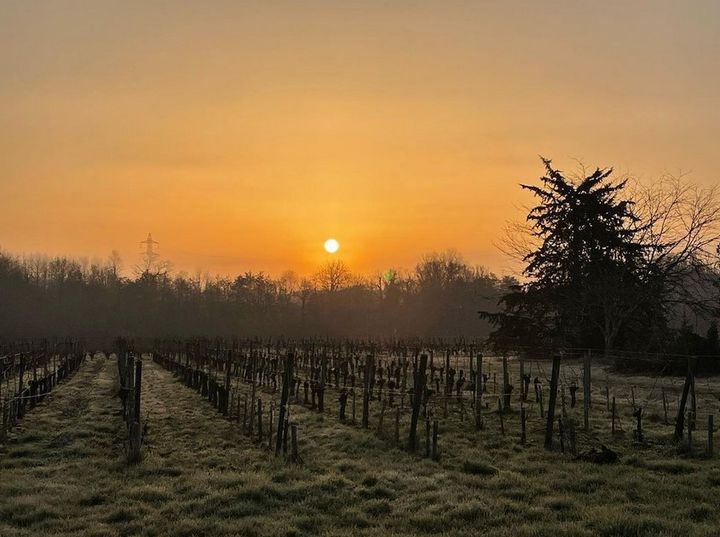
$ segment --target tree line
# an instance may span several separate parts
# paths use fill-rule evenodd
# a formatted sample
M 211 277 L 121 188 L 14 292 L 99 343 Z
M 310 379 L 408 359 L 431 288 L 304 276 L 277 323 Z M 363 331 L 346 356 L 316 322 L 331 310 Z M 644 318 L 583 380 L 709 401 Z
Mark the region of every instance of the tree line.
M 168 263 L 150 259 L 135 269 L 132 276 L 122 276 L 120 257 L 115 252 L 106 260 L 92 262 L 64 257 L 20 256 L 0 252 L 0 334 L 7 338 L 79 335 L 90 337 L 153 337 L 187 335 L 303 336 L 338 337 L 409 337 L 484 338 L 489 334 L 489 323 L 477 321 L 477 307 L 495 308 L 500 296 L 518 282 L 510 278 L 500 278 L 481 268 L 470 266 L 454 251 L 425 255 L 411 271 L 390 270 L 372 277 L 355 274 L 341 261 L 328 262 L 312 276 L 304 278 L 289 270 L 277 278 L 260 272 L 246 272 L 234 278 L 202 275 L 173 274 Z

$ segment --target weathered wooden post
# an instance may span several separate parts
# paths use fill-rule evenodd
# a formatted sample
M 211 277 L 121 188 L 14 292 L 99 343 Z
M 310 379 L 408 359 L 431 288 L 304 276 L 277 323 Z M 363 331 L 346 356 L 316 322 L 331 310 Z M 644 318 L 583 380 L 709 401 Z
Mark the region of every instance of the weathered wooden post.
M 615 397 L 614 395 L 612 399 L 611 416 L 611 433 L 614 434 L 616 429 L 616 408 Z
M 247 399 L 247 395 L 243 395 L 243 404 L 242 423 L 243 423 L 242 427 L 243 431 L 247 431 L 247 416 L 248 408 Z
M 553 425 L 554 427 L 555 408 L 557 396 L 557 391 L 560 369 L 560 357 L 553 357 L 548 410 L 547 415 L 545 442 L 544 447 L 548 450 L 552 449 Z
M 662 398 L 664 417 L 664 424 L 667 425 L 668 423 L 668 405 L 665 390 L 663 386 L 661 389 L 662 394 Z
M 642 443 L 643 442 L 642 419 L 642 414 L 643 410 L 641 406 L 635 410 L 634 415 L 637 419 L 636 434 L 637 442 Z
M 507 356 L 503 355 L 502 359 L 503 375 L 503 412 L 510 412 L 511 408 L 511 393 L 512 389 L 510 386 L 508 366 Z
M 137 360 L 135 363 L 134 401 L 129 432 L 129 441 L 128 458 L 129 462 L 137 462 L 141 459 L 142 431 L 140 422 L 141 404 L 142 370 L 142 360 Z
M 400 444 L 399 426 L 400 422 L 400 412 L 401 412 L 400 408 L 396 408 L 395 421 L 395 425 L 394 434 L 395 444 L 398 445 Z
M 479 352 L 476 357 L 476 374 L 474 398 L 475 422 L 476 429 L 482 429 L 482 415 L 481 411 L 482 405 L 482 365 L 483 355 Z
M 318 411 L 323 414 L 324 410 L 324 394 L 326 382 L 327 368 L 327 358 L 324 354 L 321 358 L 321 366 L 320 379 L 319 384 L 317 389 L 318 401 Z
M 605 386 L 606 406 L 608 411 L 610 411 L 610 396 L 609 383 L 609 379 L 607 373 L 606 374 L 605 382 Z
M 583 406 L 584 428 L 585 432 L 589 430 L 589 417 L 591 401 L 591 355 L 589 350 L 585 357 L 583 372 Z
M 374 368 L 374 356 L 369 354 L 366 358 L 364 379 L 363 386 L 362 428 L 368 428 L 369 424 L 369 408 L 371 376 Z
M 262 399 L 258 397 L 257 404 L 257 408 L 258 430 L 258 444 L 262 444 L 263 439 L 262 418 Z
M 417 450 L 417 423 L 419 418 L 422 395 L 424 393 L 425 383 L 425 374 L 427 363 L 427 355 L 423 353 L 420 357 L 420 363 L 415 375 L 413 393 L 413 404 L 408 442 L 408 450 L 413 451 Z
M 352 404 L 352 423 L 355 424 L 356 422 L 356 390 L 354 386 L 351 388 Z
M 386 400 L 382 401 L 380 416 L 379 416 L 377 433 L 381 438 L 383 435 L 383 429 L 384 415 L 386 407 Z
M 299 454 L 298 448 L 297 433 L 297 424 L 290 424 L 291 440 L 291 454 L 289 458 L 290 462 L 297 464 L 302 464 L 302 459 Z
M 451 383 L 450 368 L 450 351 L 447 349 L 445 359 L 445 383 L 444 398 L 443 417 L 446 418 L 448 417 L 448 405 L 449 399 L 452 389 Z
M 675 439 L 678 440 L 682 439 L 684 426 L 685 409 L 690 389 L 694 382 L 694 373 L 696 362 L 696 357 L 688 357 L 688 367 L 680 402 L 678 406 L 678 410 L 674 435 Z
M 429 458 L 431 455 L 431 423 L 430 416 L 426 414 L 425 425 L 426 432 L 425 439 L 425 456 Z
M 707 436 L 708 434 L 708 455 L 712 457 L 714 453 L 714 441 L 713 437 L 714 429 L 714 415 L 708 415 Z
M 280 408 L 278 414 L 278 429 L 276 437 L 276 443 L 275 452 L 276 456 L 280 454 L 286 435 L 284 434 L 286 427 L 286 416 L 288 413 L 288 408 L 289 386 L 293 378 L 293 369 L 294 357 L 292 353 L 287 353 L 285 361 L 285 369 L 281 394 Z
M 231 383 L 232 361 L 232 351 L 228 349 L 226 357 L 227 360 L 226 365 L 225 386 L 224 387 L 225 391 L 224 396 L 222 403 L 222 411 L 224 415 L 228 415 L 230 407 L 230 393 Z
M 437 420 L 433 420 L 433 441 L 432 454 L 435 461 L 439 460 L 440 454 L 438 448 L 438 432 L 439 426 Z

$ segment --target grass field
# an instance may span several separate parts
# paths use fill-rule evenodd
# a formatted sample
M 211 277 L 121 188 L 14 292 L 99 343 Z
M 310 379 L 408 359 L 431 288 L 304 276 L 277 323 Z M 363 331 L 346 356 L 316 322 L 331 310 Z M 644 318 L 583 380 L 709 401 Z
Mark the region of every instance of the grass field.
M 680 454 L 656 416 L 648 419 L 648 444 L 635 447 L 628 432 L 618 435 L 611 446 L 622 455 L 619 464 L 603 466 L 574 461 L 570 456 L 542 450 L 541 418 L 531 416 L 528 446 L 519 446 L 516 419 L 509 417 L 505 437 L 500 435 L 490 414 L 484 431 L 475 432 L 468 422 L 450 421 L 441 429 L 442 460 L 434 462 L 398 449 L 372 432 L 339 422 L 336 412 L 323 415 L 293 405 L 293 419 L 298 425 L 303 466 L 288 465 L 255 444 L 197 394 L 149 359 L 144 362 L 143 411 L 148 427 L 142 463 L 127 467 L 124 455 L 125 426 L 120 415 L 116 362 L 98 355 L 84 364 L 78 373 L 27 415 L 0 452 L 0 533 L 3 537 L 57 535 L 98 536 L 127 535 L 161 536 L 381 535 L 602 536 L 641 536 L 720 535 L 720 466 L 717 460 Z M 605 420 L 596 419 L 600 435 L 608 426 Z M 639 385 L 649 382 L 639 378 L 626 380 Z M 627 431 L 630 423 L 627 415 L 622 420 Z

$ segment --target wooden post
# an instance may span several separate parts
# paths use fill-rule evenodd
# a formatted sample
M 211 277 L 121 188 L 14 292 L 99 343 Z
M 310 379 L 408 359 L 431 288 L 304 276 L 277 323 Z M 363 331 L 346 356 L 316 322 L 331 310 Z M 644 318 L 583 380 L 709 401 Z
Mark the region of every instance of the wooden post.
M 433 420 L 433 433 L 432 437 L 433 441 L 432 452 L 433 459 L 436 461 L 439 460 L 440 455 L 438 449 L 438 430 L 439 428 L 437 420 Z
M 128 462 L 132 463 L 137 462 L 141 459 L 141 452 L 142 430 L 139 422 L 135 421 L 131 423 L 129 431 L 128 458 Z
M 232 359 L 231 361 L 232 351 L 228 349 L 227 354 L 226 372 L 225 383 L 225 393 L 224 398 L 222 402 L 222 411 L 224 415 L 228 415 L 230 407 L 230 397 L 231 377 L 231 373 Z
M 511 391 L 510 387 L 508 365 L 507 356 L 503 355 L 502 359 L 503 375 L 503 412 L 510 412 L 511 398 Z
M 302 459 L 299 454 L 298 448 L 297 433 L 297 424 L 290 424 L 291 440 L 291 454 L 289 459 L 291 463 L 298 464 L 302 464 Z
M 585 432 L 589 430 L 589 417 L 591 398 L 591 356 L 589 350 L 585 357 L 583 372 L 583 408 L 584 428 Z
M 637 420 L 636 437 L 638 442 L 643 442 L 642 419 L 642 414 L 643 410 L 640 406 L 634 413 Z
M 379 417 L 377 433 L 381 438 L 383 435 L 383 429 L 384 415 L 386 407 L 386 400 L 382 401 L 380 416 Z
M 243 410 L 242 419 L 243 425 L 242 427 L 243 431 L 247 431 L 247 409 L 248 411 L 247 404 L 247 395 L 243 395 Z
M 431 455 L 431 423 L 430 416 L 426 415 L 425 423 L 426 427 L 425 444 L 426 449 L 425 450 L 425 456 L 429 458 Z
M 521 423 L 521 445 L 525 446 L 526 442 L 526 410 L 524 405 L 521 405 L 520 415 Z
M 712 457 L 714 453 L 714 443 L 713 439 L 714 427 L 714 416 L 709 414 L 708 419 L 707 431 L 708 439 L 708 455 Z
M 614 434 L 616 429 L 615 425 L 616 423 L 616 406 L 615 397 L 614 395 L 612 399 L 611 416 L 611 433 Z
M 691 385 L 694 385 L 694 373 L 696 362 L 696 357 L 690 357 L 688 360 L 688 366 L 687 373 L 678 409 L 674 434 L 675 439 L 678 440 L 682 439 L 684 426 L 685 409 Z
M 606 374 L 605 390 L 606 400 L 607 410 L 610 411 L 610 404 L 609 385 L 609 381 L 607 373 Z
M 285 373 L 284 375 L 281 396 L 280 406 L 278 416 L 278 429 L 276 437 L 276 441 L 275 452 L 276 456 L 280 454 L 284 441 L 286 446 L 286 436 L 284 433 L 287 425 L 286 422 L 286 416 L 288 413 L 288 408 L 289 387 L 293 377 L 293 369 L 294 357 L 292 353 L 288 353 L 286 357 Z
M 427 355 L 423 353 L 420 357 L 420 366 L 418 367 L 414 381 L 413 395 L 413 404 L 408 442 L 408 450 L 413 451 L 417 450 L 417 423 L 419 418 L 422 395 L 424 394 L 425 382 L 425 372 L 427 364 Z
M 355 424 L 356 422 L 356 389 L 353 385 L 353 387 L 351 387 L 352 405 L 352 423 Z
M 553 358 L 549 400 L 549 404 L 547 414 L 545 441 L 544 447 L 549 450 L 552 449 L 553 425 L 554 427 L 555 408 L 557 397 L 557 391 L 560 369 L 560 358 L 558 357 Z
M 263 437 L 262 420 L 262 399 L 258 397 L 257 404 L 257 408 L 258 430 L 258 443 L 262 444 Z
M 664 417 L 664 424 L 668 425 L 668 406 L 667 399 L 664 387 L 662 387 L 661 390 L 662 394 L 662 398 Z
M 134 421 L 140 423 L 141 419 L 141 405 L 142 371 L 142 360 L 137 360 L 135 364 L 135 368 L 134 403 Z
M 273 443 L 273 414 L 274 408 L 272 402 L 269 409 L 268 430 L 268 449 L 272 449 Z
M 396 446 L 397 445 L 399 445 L 400 441 L 399 429 L 400 417 L 400 412 L 401 412 L 400 408 L 396 408 L 395 423 L 395 427 L 394 431 L 395 431 L 394 437 Z
M 452 387 L 450 384 L 450 377 L 449 373 L 450 369 L 450 351 L 447 349 L 445 359 L 445 381 L 444 400 L 443 417 L 446 418 L 448 417 L 448 402 L 450 395 L 452 391 Z
M 482 429 L 482 415 L 481 411 L 482 405 L 482 363 L 483 355 L 478 352 L 476 359 L 476 377 L 474 398 L 475 422 L 476 429 Z
M 526 399 L 526 393 L 524 387 L 525 386 L 524 379 L 524 361 L 523 354 L 520 354 L 519 361 L 519 377 L 520 395 L 520 399 L 523 403 Z
M 365 371 L 363 389 L 362 428 L 368 428 L 369 424 L 369 411 L 370 389 L 370 383 L 371 385 L 370 377 L 374 368 L 374 356 L 368 355 L 366 358 Z

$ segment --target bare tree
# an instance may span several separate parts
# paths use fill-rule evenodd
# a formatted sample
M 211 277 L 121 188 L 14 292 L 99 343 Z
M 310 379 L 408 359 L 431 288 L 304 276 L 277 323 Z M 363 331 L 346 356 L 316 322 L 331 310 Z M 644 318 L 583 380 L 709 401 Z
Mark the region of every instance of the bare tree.
M 339 290 L 348 285 L 352 279 L 352 275 L 346 264 L 342 261 L 336 260 L 334 261 L 329 261 L 315 274 L 315 280 L 320 289 L 329 292 L 334 292 Z
M 717 298 L 709 291 L 716 276 L 715 271 L 720 234 L 720 204 L 718 186 L 704 188 L 688 180 L 686 175 L 674 176 L 669 175 L 648 184 L 637 183 L 633 197 L 636 203 L 636 212 L 641 218 L 638 231 L 642 242 L 647 245 L 646 276 L 648 282 L 660 282 L 667 302 L 685 305 L 696 311 L 707 313 L 717 307 Z

